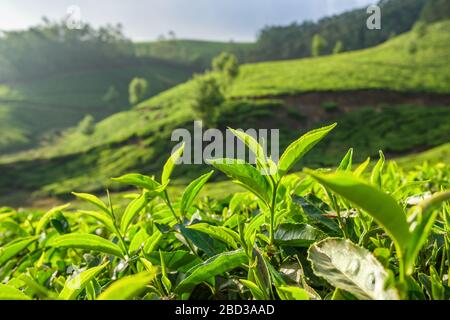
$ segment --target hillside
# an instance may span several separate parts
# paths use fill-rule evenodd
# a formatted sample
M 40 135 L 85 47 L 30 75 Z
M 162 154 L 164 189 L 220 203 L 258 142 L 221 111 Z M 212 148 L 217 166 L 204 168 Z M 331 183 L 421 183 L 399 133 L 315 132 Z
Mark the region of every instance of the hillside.
M 254 48 L 254 43 L 228 42 L 206 41 L 198 40 L 174 39 L 172 40 L 162 40 L 151 42 L 140 42 L 134 44 L 136 55 L 140 57 L 148 57 L 160 59 L 195 67 L 201 69 L 205 69 L 210 67 L 211 60 L 222 52 L 226 51 L 235 53 L 238 57 L 240 61 L 247 61 L 246 57 L 250 49 Z
M 450 93 L 450 81 L 449 62 L 450 24 L 446 22 L 428 26 L 424 34 L 417 31 L 412 31 L 389 41 L 374 48 L 330 56 L 297 60 L 251 64 L 242 66 L 240 74 L 231 93 L 232 97 L 255 97 L 271 95 L 289 95 L 312 91 L 362 90 L 369 89 L 408 92 L 430 92 L 446 94 Z
M 351 147 L 356 148 L 356 160 L 360 160 L 369 155 L 376 155 L 379 149 L 383 149 L 390 156 L 426 149 L 450 141 L 450 110 L 449 106 L 450 80 L 448 57 L 450 53 L 450 21 L 428 26 L 427 34 L 420 36 L 413 31 L 372 49 L 313 59 L 242 65 L 240 74 L 228 94 L 229 99 L 224 105 L 220 126 L 264 128 L 269 127 L 280 128 L 282 146 L 309 128 L 336 121 L 340 124 L 333 134 L 322 143 L 303 162 L 309 165 L 331 165 L 342 156 L 342 150 Z M 151 174 L 157 173 L 165 156 L 171 149 L 170 135 L 173 129 L 180 127 L 192 128 L 193 115 L 191 111 L 193 82 L 189 81 L 142 103 L 134 110 L 118 113 L 98 123 L 93 134 L 89 136 L 71 132 L 66 133 L 55 145 L 1 158 L 1 170 L 5 172 L 0 181 L 0 189 L 40 190 L 40 194 L 66 194 L 72 190 L 97 191 L 109 184 L 109 178 L 126 172 L 135 171 Z M 197 175 L 202 168 L 177 168 L 178 176 L 185 180 Z M 308 92 L 319 97 L 311 102 L 302 102 Z M 308 109 L 318 115 L 317 119 L 308 117 Z M 327 105 L 334 105 L 333 111 L 329 111 Z M 350 101 L 356 96 L 358 101 Z
M 154 95 L 188 79 L 192 73 L 194 69 L 178 65 L 149 60 L 129 65 L 122 65 L 99 69 L 91 68 L 74 72 L 62 72 L 39 78 L 0 84 L 0 151 L 5 152 L 31 146 L 40 141 L 45 135 L 58 130 L 74 126 L 87 114 L 91 114 L 98 121 L 128 107 L 128 84 L 135 77 L 142 77 L 148 80 L 150 87 L 149 96 Z M 118 93 L 117 100 L 112 103 L 107 102 L 102 99 L 110 87 L 114 87 Z

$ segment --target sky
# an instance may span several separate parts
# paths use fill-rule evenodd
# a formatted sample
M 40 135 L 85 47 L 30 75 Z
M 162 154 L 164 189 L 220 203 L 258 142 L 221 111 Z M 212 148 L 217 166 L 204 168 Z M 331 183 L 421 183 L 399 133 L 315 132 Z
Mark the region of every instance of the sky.
M 267 25 L 285 25 L 295 21 L 316 20 L 322 17 L 340 13 L 355 8 L 365 7 L 379 0 L 201 0 L 77 0 L 0 0 L 0 30 L 11 30 L 22 29 L 38 24 L 43 16 L 53 20 L 58 20 L 65 16 L 69 7 L 75 5 L 80 9 L 81 20 L 95 26 L 120 23 L 124 26 L 125 35 L 136 41 L 154 40 L 160 35 L 167 34 L 170 30 L 174 31 L 177 38 L 228 41 L 254 41 L 257 35 L 258 30 Z

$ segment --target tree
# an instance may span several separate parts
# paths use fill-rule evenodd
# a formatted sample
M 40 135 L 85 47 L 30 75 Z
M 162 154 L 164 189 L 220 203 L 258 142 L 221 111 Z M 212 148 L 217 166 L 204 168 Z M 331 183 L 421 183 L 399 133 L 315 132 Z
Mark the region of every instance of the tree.
M 225 74 L 229 79 L 233 79 L 236 78 L 239 73 L 239 63 L 237 58 L 234 54 L 230 54 L 229 58 L 226 62 L 224 66 L 224 70 L 223 71 Z
M 84 135 L 90 135 L 94 133 L 95 129 L 95 121 L 92 115 L 86 115 L 79 123 L 77 127 L 78 131 L 79 132 Z
M 311 52 L 313 57 L 317 57 L 323 54 L 325 48 L 327 44 L 326 40 L 321 36 L 319 34 L 315 34 L 312 39 L 311 50 Z
M 212 68 L 214 72 L 222 73 L 226 76 L 227 80 L 231 80 L 235 78 L 239 73 L 239 63 L 237 58 L 234 54 L 227 52 L 223 52 L 212 60 Z
M 423 9 L 421 15 L 421 20 L 425 21 L 430 23 L 442 20 L 446 20 L 450 18 L 450 1 L 446 0 L 429 0 Z
M 215 72 L 225 72 L 227 68 L 234 66 L 234 67 L 238 66 L 238 61 L 235 55 L 231 53 L 227 52 L 222 52 L 212 60 L 212 70 Z
M 194 101 L 192 108 L 196 115 L 204 122 L 206 126 L 211 126 L 215 124 L 218 118 L 220 109 L 219 109 L 225 99 L 223 94 L 221 88 L 220 82 L 214 74 L 205 74 L 207 75 L 196 76 L 194 79 L 195 83 L 194 96 Z
M 337 54 L 342 52 L 343 50 L 343 45 L 342 41 L 337 41 L 334 48 L 333 49 L 333 54 Z
M 427 32 L 427 23 L 423 21 L 420 21 L 416 23 L 413 28 L 414 33 L 416 34 L 418 38 L 421 38 L 425 36 Z
M 146 79 L 142 78 L 135 78 L 130 82 L 129 89 L 129 101 L 132 106 L 133 106 L 143 101 L 146 97 L 148 93 L 148 83 Z
M 105 94 L 102 98 L 102 101 L 113 107 L 117 107 L 120 98 L 120 94 L 114 85 L 111 85 L 107 90 Z

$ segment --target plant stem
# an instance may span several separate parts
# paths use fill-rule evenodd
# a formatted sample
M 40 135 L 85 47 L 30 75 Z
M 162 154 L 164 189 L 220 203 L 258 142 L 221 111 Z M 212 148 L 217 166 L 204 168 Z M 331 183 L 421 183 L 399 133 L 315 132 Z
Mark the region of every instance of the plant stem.
M 175 210 L 174 210 L 172 205 L 168 194 L 166 190 L 164 192 L 164 200 L 172 214 L 178 223 L 182 226 L 183 222 L 180 217 L 176 214 Z M 180 233 L 183 237 L 192 253 L 196 255 L 197 256 L 199 256 L 197 252 L 194 249 L 194 247 L 190 240 Z
M 343 233 L 344 238 L 347 239 L 349 238 L 346 230 L 346 226 L 344 221 L 343 220 L 340 212 L 340 208 L 338 204 L 337 200 L 335 196 L 332 196 L 332 202 L 337 215 L 338 219 L 339 226 Z
M 277 181 L 276 183 L 272 176 L 270 176 L 272 180 L 273 184 L 273 189 L 271 205 L 269 206 L 270 210 L 270 228 L 269 232 L 270 238 L 269 242 L 271 246 L 274 244 L 274 226 L 276 199 L 277 191 L 279 184 Z
M 164 200 L 167 205 L 169 208 L 172 214 L 176 220 L 179 224 L 182 224 L 183 222 L 179 216 L 175 213 L 175 211 L 172 206 L 167 192 L 165 189 L 164 194 Z
M 108 201 L 109 203 L 111 214 L 113 220 L 113 224 L 120 243 L 122 247 L 122 248 L 125 252 L 128 261 L 129 257 L 130 259 L 130 254 L 124 238 L 121 233 L 119 227 L 117 223 L 117 220 L 115 216 L 114 211 L 111 200 L 109 190 L 107 190 Z M 133 263 L 129 264 L 132 270 L 135 274 L 138 273 Z
M 450 247 L 449 242 L 447 237 L 445 237 L 444 240 L 444 248 L 446 252 L 447 266 L 447 270 L 448 280 L 447 285 L 450 286 Z

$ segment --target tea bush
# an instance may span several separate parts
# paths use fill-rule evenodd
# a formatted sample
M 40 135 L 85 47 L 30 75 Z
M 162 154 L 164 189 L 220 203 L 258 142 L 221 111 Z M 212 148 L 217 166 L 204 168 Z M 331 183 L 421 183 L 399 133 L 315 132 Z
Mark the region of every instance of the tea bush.
M 84 300 L 107 299 L 287 299 L 291 300 L 350 299 L 449 299 L 450 221 L 450 165 L 442 163 L 432 167 L 425 164 L 405 173 L 394 161 L 386 164 L 383 153 L 370 171 L 370 158 L 358 165 L 353 165 L 353 149 L 349 150 L 336 169 L 304 169 L 301 175 L 288 175 L 294 165 L 336 126 L 330 125 L 307 133 L 287 147 L 277 165 L 268 157 L 256 140 L 239 131 L 233 131 L 256 156 L 256 166 L 234 159 L 210 159 L 209 164 L 249 191 L 233 194 L 222 202 L 207 199 L 199 201 L 197 197 L 214 172 L 204 174 L 188 184 L 181 196 L 174 200 L 167 190 L 176 163 L 184 149 L 184 145 L 169 157 L 159 178 L 130 173 L 112 180 L 118 183 L 133 186 L 137 191 L 126 196 L 130 203 L 123 208 L 114 204 L 109 196 L 107 203 L 92 194 L 74 193 L 76 197 L 86 202 L 86 208 L 74 210 L 67 204 L 43 213 L 2 208 L 0 214 L 0 299 L 79 299 Z

